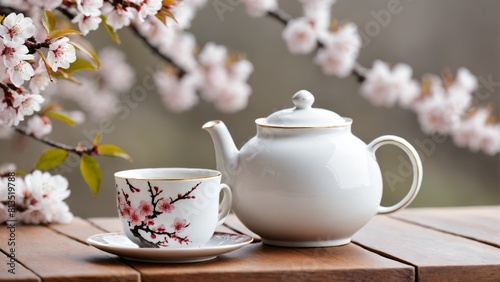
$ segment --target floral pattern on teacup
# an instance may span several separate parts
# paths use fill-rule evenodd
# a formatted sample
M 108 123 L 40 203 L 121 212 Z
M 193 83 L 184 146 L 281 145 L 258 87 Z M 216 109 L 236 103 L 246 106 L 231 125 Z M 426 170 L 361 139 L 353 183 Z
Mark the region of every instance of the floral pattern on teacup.
M 192 187 L 191 189 L 183 194 L 179 194 L 175 197 L 165 197 L 161 195 L 164 191 L 153 185 L 148 180 L 148 186 L 147 190 L 150 194 L 150 201 L 141 200 L 137 207 L 133 207 L 129 198 L 129 194 L 122 189 L 117 191 L 117 200 L 119 213 L 123 219 L 127 221 L 132 234 L 139 239 L 144 246 L 156 248 L 169 246 L 172 240 L 180 244 L 184 244 L 188 245 L 191 241 L 187 235 L 181 235 L 190 224 L 186 219 L 176 217 L 168 228 L 163 224 L 155 225 L 154 218 L 165 213 L 171 213 L 175 208 L 175 204 L 180 201 L 185 200 L 195 199 L 196 196 L 190 195 L 201 183 L 201 182 Z M 126 181 L 131 193 L 140 192 L 142 188 L 134 187 L 127 178 Z M 163 239 L 155 240 L 160 234 Z M 145 238 L 143 235 L 149 234 L 149 238 Z

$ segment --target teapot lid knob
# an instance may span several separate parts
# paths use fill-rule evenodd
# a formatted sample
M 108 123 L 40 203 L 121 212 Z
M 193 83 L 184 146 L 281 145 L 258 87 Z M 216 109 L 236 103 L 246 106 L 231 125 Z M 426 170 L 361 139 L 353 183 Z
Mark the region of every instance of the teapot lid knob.
M 292 99 L 294 106 L 295 104 L 296 109 L 310 109 L 315 100 L 314 96 L 308 91 L 306 90 L 301 90 L 299 91 L 293 95 Z

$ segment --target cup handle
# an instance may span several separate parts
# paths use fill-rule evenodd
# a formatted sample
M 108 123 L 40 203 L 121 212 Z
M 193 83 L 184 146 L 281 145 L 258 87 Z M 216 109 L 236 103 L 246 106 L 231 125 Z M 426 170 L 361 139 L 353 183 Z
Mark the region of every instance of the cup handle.
M 417 152 L 412 145 L 402 138 L 396 136 L 390 135 L 384 135 L 386 136 L 381 136 L 372 141 L 368 146 L 369 150 L 374 154 L 378 148 L 384 145 L 394 145 L 402 149 L 408 156 L 411 162 L 413 171 L 413 181 L 410 189 L 407 195 L 398 203 L 394 205 L 389 207 L 379 206 L 377 212 L 378 214 L 382 214 L 391 213 L 403 208 L 410 204 L 416 196 L 420 188 L 422 181 L 422 173 L 423 173 L 421 161 L 419 156 Z
M 228 185 L 227 185 L 223 183 L 221 185 L 220 183 L 221 189 L 222 194 L 223 192 L 223 198 L 221 203 L 220 204 L 221 210 L 219 214 L 217 225 L 218 226 L 222 225 L 230 212 L 232 200 L 232 194 L 230 189 Z

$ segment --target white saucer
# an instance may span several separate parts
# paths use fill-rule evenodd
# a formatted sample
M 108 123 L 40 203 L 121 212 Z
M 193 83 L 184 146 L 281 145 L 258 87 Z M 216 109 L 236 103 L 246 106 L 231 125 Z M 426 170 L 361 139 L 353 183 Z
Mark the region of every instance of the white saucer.
M 129 260 L 148 262 L 167 263 L 184 263 L 199 262 L 214 259 L 219 255 L 238 249 L 252 242 L 254 238 L 244 235 L 220 232 L 215 232 L 211 239 L 204 246 L 197 248 L 178 248 L 174 249 L 162 248 L 141 248 L 129 240 L 123 232 L 116 232 L 114 233 L 96 234 L 87 238 L 87 243 L 103 251 L 114 254 Z

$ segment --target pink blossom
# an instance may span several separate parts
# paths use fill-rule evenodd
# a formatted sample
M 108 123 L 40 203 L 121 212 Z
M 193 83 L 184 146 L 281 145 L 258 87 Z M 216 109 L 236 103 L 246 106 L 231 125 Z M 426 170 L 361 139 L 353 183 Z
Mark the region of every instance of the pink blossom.
M 70 64 L 76 60 L 76 54 L 75 49 L 73 45 L 69 43 L 69 38 L 65 37 L 59 37 L 55 42 L 51 43 L 49 47 L 49 51 L 47 57 L 47 61 L 55 73 L 59 67 L 65 69 L 69 68 Z
M 160 225 L 156 228 L 156 230 L 157 232 L 162 233 L 166 231 L 166 227 L 162 224 Z
M 17 44 L 24 44 L 25 40 L 31 37 L 35 34 L 35 27 L 31 18 L 27 17 L 20 13 L 20 14 L 12 13 L 5 17 L 0 26 L 0 36 L 5 40 L 11 41 Z
M 175 218 L 174 222 L 171 226 L 175 231 L 180 233 L 181 232 L 186 228 L 186 220 L 184 219 Z
M 122 203 L 120 206 L 120 212 L 122 217 L 128 220 L 132 214 L 133 213 L 133 209 L 128 205 L 126 203 Z
M 143 200 L 139 202 L 141 203 L 140 204 L 138 210 L 140 214 L 142 217 L 146 217 L 152 215 L 153 213 L 153 205 L 149 202 Z
M 283 31 L 282 36 L 286 43 L 289 51 L 293 54 L 306 54 L 312 52 L 316 48 L 317 44 L 317 40 L 316 35 L 314 29 L 310 23 L 307 18 L 300 18 L 289 21 L 287 25 Z
M 140 225 L 142 222 L 141 218 L 137 211 L 138 210 L 136 210 L 132 212 L 129 217 L 129 223 L 134 226 L 136 225 Z
M 52 124 L 49 118 L 42 116 L 38 115 L 34 115 L 28 120 L 27 125 L 27 133 L 32 135 L 38 138 L 40 138 L 52 132 Z
M 159 211 L 164 212 L 170 213 L 174 210 L 175 206 L 171 204 L 170 203 L 168 200 L 163 200 L 163 199 L 159 201 L 157 205 L 158 205 L 158 207 Z

